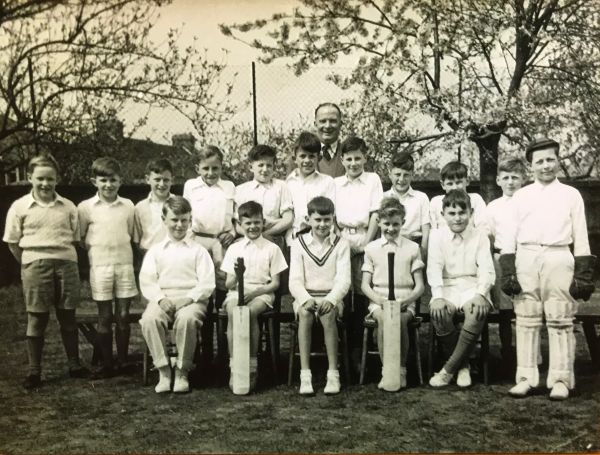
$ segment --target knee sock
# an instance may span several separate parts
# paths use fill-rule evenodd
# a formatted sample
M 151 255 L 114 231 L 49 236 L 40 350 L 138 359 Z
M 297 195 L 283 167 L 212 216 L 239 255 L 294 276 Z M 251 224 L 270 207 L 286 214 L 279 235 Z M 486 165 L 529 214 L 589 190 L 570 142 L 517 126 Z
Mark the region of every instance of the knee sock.
M 68 362 L 69 368 L 72 368 L 80 366 L 79 356 L 78 341 L 78 334 L 77 330 L 69 330 L 61 329 L 61 335 L 63 344 L 67 358 Z
M 41 363 L 44 340 L 44 336 L 27 336 L 27 348 L 29 367 L 29 375 L 41 375 Z
M 468 363 L 470 355 L 474 348 L 479 337 L 479 333 L 471 332 L 463 327 L 458 338 L 454 351 L 444 366 L 446 372 L 453 374 L 461 368 L 465 367 Z
M 445 363 L 448 360 L 454 351 L 458 342 L 459 334 L 457 330 L 453 330 L 452 332 L 446 335 L 439 336 L 439 340 L 441 344 L 443 353 L 443 359 Z
M 117 357 L 120 364 L 124 364 L 127 362 L 128 354 L 128 350 L 130 334 L 130 329 L 129 325 L 122 327 L 117 325 L 115 333 L 115 338 L 117 353 Z
M 98 333 L 97 340 L 103 362 L 104 367 L 107 368 L 112 369 L 113 365 L 112 338 L 112 331 L 106 333 Z

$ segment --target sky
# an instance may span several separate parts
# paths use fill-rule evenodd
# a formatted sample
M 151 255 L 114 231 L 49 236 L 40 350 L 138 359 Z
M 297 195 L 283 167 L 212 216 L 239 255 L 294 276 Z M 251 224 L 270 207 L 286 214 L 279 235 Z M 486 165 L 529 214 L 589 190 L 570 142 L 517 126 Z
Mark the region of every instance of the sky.
M 170 28 L 181 29 L 180 41 L 182 48 L 190 44 L 195 35 L 198 39 L 197 43 L 208 51 L 208 56 L 221 62 L 224 48 L 227 52 L 226 61 L 228 67 L 222 79 L 235 81 L 231 100 L 237 107 L 232 121 L 251 124 L 252 120 L 251 97 L 252 86 L 251 63 L 259 58 L 259 53 L 250 46 L 220 34 L 219 23 L 232 24 L 260 18 L 268 18 L 274 13 L 290 11 L 299 3 L 295 0 L 174 0 L 171 4 L 161 7 L 151 37 L 155 43 L 162 43 Z M 313 109 L 323 101 L 340 102 L 346 94 L 325 79 L 333 68 L 316 68 L 298 78 L 281 61 L 268 66 L 257 64 L 256 74 L 257 109 L 259 119 L 265 117 L 277 124 L 312 122 Z M 193 128 L 188 120 L 175 112 L 155 109 L 151 111 L 147 125 L 136 131 L 133 137 L 148 138 L 159 143 L 169 143 L 173 134 L 192 132 Z M 120 114 L 127 128 L 144 112 L 143 108 L 130 105 Z M 346 67 L 335 67 L 337 72 L 348 73 L 352 65 L 352 60 L 345 60 Z

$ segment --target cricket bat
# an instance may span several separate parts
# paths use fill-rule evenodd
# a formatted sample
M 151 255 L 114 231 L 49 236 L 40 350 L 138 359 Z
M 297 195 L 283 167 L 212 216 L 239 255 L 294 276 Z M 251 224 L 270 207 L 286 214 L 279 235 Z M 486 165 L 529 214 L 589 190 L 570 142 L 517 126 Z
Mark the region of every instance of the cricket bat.
M 238 258 L 237 261 L 236 273 L 238 285 L 238 304 L 233 313 L 233 351 L 232 375 L 233 393 L 237 395 L 244 395 L 250 393 L 250 311 L 244 300 L 244 288 L 243 277 L 245 269 L 243 258 Z
M 387 304 L 384 309 L 383 347 L 382 389 L 391 392 L 399 391 L 401 387 L 401 351 L 400 347 L 401 339 L 401 308 L 399 304 L 395 302 L 394 277 L 394 266 L 395 252 L 388 252 L 388 300 L 393 303 Z

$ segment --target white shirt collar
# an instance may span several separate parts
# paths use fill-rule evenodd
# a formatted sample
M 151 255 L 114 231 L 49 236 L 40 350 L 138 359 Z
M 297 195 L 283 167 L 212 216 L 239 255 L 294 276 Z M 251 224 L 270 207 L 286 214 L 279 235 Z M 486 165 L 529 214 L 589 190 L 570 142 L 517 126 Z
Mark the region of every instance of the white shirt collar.
M 193 238 L 194 236 L 190 230 L 182 240 L 175 240 L 170 237 L 168 232 L 164 239 L 159 242 L 160 247 L 163 249 L 170 245 L 175 244 L 174 245 L 183 243 L 187 246 L 192 246 L 196 243 Z
M 317 241 L 315 237 L 313 236 L 311 231 L 310 231 L 303 235 L 306 245 L 310 245 L 314 243 L 322 243 Z M 331 232 L 329 236 L 325 239 L 323 243 L 329 243 L 329 245 L 333 245 L 334 240 L 336 235 L 334 234 L 336 233 Z
M 123 200 L 118 194 L 116 200 L 114 201 L 109 203 L 101 200 L 98 195 L 98 193 L 96 193 L 92 198 L 92 204 L 96 204 L 101 203 L 109 205 L 115 205 L 120 204 L 124 201 Z
M 351 180 L 348 178 L 346 174 L 340 177 L 342 185 L 346 185 L 350 183 L 358 182 L 362 184 L 366 184 L 366 171 L 364 171 L 356 178 Z
M 54 200 L 48 203 L 46 203 L 36 200 L 33 195 L 33 191 L 31 191 L 27 196 L 27 207 L 30 208 L 34 203 L 42 207 L 50 207 L 54 206 L 57 202 L 59 202 L 64 205 L 65 203 L 65 198 L 61 197 L 58 193 L 54 192 L 55 196 Z

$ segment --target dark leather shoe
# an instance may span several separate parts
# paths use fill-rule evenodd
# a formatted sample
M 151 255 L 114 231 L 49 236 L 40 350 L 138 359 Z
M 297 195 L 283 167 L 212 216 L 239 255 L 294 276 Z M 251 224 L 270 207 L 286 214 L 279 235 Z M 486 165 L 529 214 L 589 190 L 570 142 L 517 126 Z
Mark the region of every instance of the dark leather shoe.
M 36 388 L 40 386 L 41 384 L 41 378 L 39 374 L 29 374 L 25 379 L 22 384 L 23 388 L 27 390 L 31 390 Z

